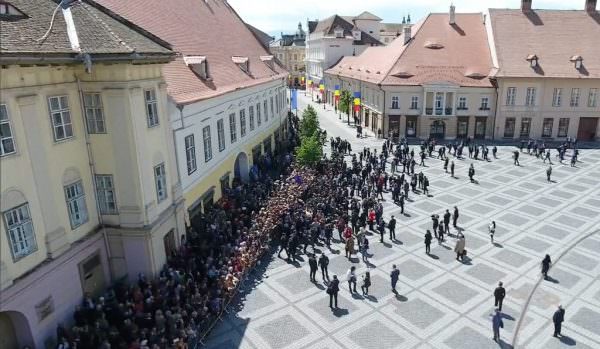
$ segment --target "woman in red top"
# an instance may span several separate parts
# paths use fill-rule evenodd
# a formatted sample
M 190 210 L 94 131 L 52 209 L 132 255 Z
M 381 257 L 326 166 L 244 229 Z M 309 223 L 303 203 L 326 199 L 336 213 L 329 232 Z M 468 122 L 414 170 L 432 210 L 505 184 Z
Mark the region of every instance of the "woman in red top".
M 374 210 L 372 209 L 370 209 L 368 215 L 368 219 L 369 229 L 372 230 L 373 230 L 373 226 L 376 218 L 376 214 Z

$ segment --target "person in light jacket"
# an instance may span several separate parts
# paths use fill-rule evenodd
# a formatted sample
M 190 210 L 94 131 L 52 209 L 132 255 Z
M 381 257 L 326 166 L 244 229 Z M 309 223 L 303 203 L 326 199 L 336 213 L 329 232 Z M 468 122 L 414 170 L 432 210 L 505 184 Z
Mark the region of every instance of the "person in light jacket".
M 457 256 L 456 259 L 458 261 L 460 257 L 461 262 L 464 258 L 465 246 L 465 238 L 463 234 L 459 232 L 458 237 L 454 250 L 455 251 Z

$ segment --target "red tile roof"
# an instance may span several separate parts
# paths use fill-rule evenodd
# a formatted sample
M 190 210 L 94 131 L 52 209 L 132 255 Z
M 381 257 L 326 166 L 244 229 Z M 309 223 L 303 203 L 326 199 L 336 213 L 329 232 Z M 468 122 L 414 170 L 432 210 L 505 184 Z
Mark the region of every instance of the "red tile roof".
M 559 10 L 534 10 L 526 14 L 520 10 L 498 9 L 489 9 L 490 17 L 498 60 L 499 68 L 495 76 L 500 77 L 540 77 L 571 78 L 600 78 L 600 13 L 589 14 L 585 11 Z M 575 69 L 574 63 L 570 61 L 571 57 L 577 55 L 583 57 L 583 68 L 579 70 Z M 533 70 L 526 58 L 530 55 L 537 55 L 539 67 Z
M 100 4 L 173 45 L 173 49 L 182 55 L 205 56 L 211 80 L 201 80 L 186 64 L 181 56 L 163 68 L 169 94 L 177 104 L 187 104 L 213 97 L 242 88 L 253 86 L 270 81 L 287 77 L 287 73 L 284 68 L 274 63 L 272 69 L 268 63 L 261 61 L 260 57 L 271 54 L 260 43 L 234 10 L 223 0 L 95 0 Z M 245 73 L 232 60 L 233 56 L 249 57 L 249 74 Z
M 481 13 L 465 14 L 456 14 L 456 25 L 449 25 L 449 14 L 438 13 L 429 15 L 411 28 L 412 40 L 404 46 L 404 35 L 400 36 L 389 45 L 381 48 L 369 48 L 358 57 L 347 57 L 326 72 L 328 73 L 386 85 L 421 85 L 429 83 L 446 82 L 469 87 L 492 87 L 488 77 L 492 68 L 492 62 L 488 44 L 487 34 Z M 377 70 L 382 73 L 378 77 Z M 361 72 L 356 71 L 360 66 Z

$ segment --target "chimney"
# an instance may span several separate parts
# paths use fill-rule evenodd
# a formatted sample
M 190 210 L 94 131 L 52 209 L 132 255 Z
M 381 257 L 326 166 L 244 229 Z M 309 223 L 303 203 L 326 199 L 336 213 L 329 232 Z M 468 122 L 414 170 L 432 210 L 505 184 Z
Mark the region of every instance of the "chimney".
M 411 36 L 411 26 L 404 26 L 403 29 L 404 41 L 404 45 L 405 45 L 410 41 L 412 37 Z
M 531 11 L 532 7 L 532 0 L 521 0 L 521 8 L 522 12 L 527 12 Z
M 454 25 L 455 23 L 455 6 L 452 4 L 451 3 L 449 14 L 449 23 L 450 25 Z
M 588 14 L 592 14 L 596 13 L 597 0 L 586 0 L 586 4 L 585 7 L 586 11 Z

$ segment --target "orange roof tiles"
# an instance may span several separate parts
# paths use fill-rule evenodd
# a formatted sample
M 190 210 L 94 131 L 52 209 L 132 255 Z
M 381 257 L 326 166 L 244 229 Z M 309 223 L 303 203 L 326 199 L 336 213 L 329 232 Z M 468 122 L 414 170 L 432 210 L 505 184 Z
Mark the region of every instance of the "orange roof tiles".
M 600 78 L 600 13 L 589 14 L 585 11 L 555 10 L 535 10 L 525 14 L 520 10 L 498 9 L 490 9 L 490 17 L 495 43 L 499 67 L 495 77 L 545 77 L 568 78 Z M 583 60 L 583 68 L 578 70 L 570 59 L 574 56 L 581 56 Z M 538 56 L 538 67 L 534 70 L 526 59 L 530 55 Z
M 260 60 L 261 56 L 270 55 L 231 7 L 223 0 L 96 0 L 96 2 L 168 42 L 172 45 L 174 50 L 185 56 L 206 56 L 210 80 L 204 80 L 199 77 L 185 64 L 184 59 L 180 57 L 166 65 L 163 69 L 169 95 L 178 104 L 187 104 L 213 97 L 242 88 L 249 87 L 277 79 L 284 79 L 287 75 L 285 69 L 277 64 L 270 65 Z M 245 72 L 231 60 L 235 56 L 249 57 L 249 73 Z

